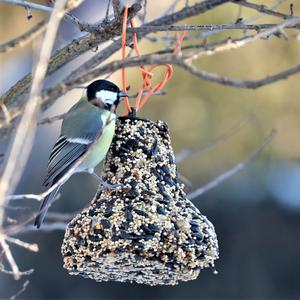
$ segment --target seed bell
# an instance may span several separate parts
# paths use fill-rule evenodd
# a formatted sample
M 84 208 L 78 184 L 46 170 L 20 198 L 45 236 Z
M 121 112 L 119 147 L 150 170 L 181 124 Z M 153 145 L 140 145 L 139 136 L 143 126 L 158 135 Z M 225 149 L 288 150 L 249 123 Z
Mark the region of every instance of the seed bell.
M 102 190 L 98 192 L 89 207 L 76 216 L 68 225 L 62 247 L 62 253 L 64 260 L 64 266 L 70 274 L 79 275 L 99 281 L 109 281 L 134 282 L 151 285 L 173 285 L 181 281 L 195 280 L 203 268 L 214 268 L 214 263 L 218 256 L 218 243 L 214 228 L 211 222 L 199 212 L 192 202 L 185 197 L 184 187 L 178 180 L 174 156 L 170 141 L 168 126 L 162 121 L 153 122 L 149 120 L 125 117 L 118 120 L 115 137 L 104 165 L 105 180 L 110 183 L 122 183 L 123 187 L 116 190 Z

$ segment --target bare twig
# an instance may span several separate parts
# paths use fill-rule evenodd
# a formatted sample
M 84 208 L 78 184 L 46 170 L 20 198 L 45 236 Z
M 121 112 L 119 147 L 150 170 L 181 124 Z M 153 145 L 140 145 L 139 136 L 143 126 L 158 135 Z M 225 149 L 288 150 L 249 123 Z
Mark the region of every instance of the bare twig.
M 274 137 L 276 135 L 276 131 L 272 130 L 270 134 L 265 138 L 261 145 L 259 145 L 257 149 L 245 160 L 239 163 L 235 166 L 229 170 L 217 177 L 213 180 L 207 184 L 195 190 L 187 195 L 187 198 L 191 200 L 196 198 L 208 191 L 216 187 L 220 184 L 234 175 L 245 168 L 248 164 L 258 156 L 261 152 L 270 142 Z
M 40 55 L 34 75 L 30 94 L 18 127 L 9 151 L 8 150 L 9 155 L 1 178 L 0 189 L 0 205 L 6 205 L 6 195 L 13 191 L 21 176 L 31 149 L 35 131 L 36 129 L 36 121 L 43 81 L 45 77 L 51 53 L 54 43 L 59 24 L 64 14 L 64 10 L 67 0 L 57 0 L 54 7 L 49 21 L 52 25 L 47 28 L 40 52 Z M 3 220 L 4 210 L 0 208 L 0 226 L 2 226 Z
M 107 9 L 106 10 L 105 17 L 105 21 L 108 21 L 109 16 L 109 12 L 111 3 L 111 0 L 108 0 Z
M 27 9 L 32 9 L 40 11 L 51 14 L 54 8 L 36 3 L 22 0 L 0 0 L 0 3 L 5 3 L 12 4 L 16 5 L 21 6 Z M 74 16 L 70 14 L 66 13 L 63 18 L 70 23 L 79 27 L 81 24 L 81 22 Z M 68 7 L 68 9 L 72 9 L 75 7 Z M 75 4 L 77 5 L 81 4 L 79 3 Z
M 82 162 L 90 152 L 94 145 L 98 141 L 101 136 L 103 131 L 113 120 L 113 117 L 111 112 L 107 118 L 106 122 L 98 133 L 96 137 L 92 143 L 89 146 L 86 152 L 79 158 L 74 163 L 63 176 L 44 192 L 40 194 L 34 194 L 33 196 L 35 200 L 41 201 L 47 196 L 54 190 L 60 186 L 73 174 L 75 170 Z M 36 214 L 33 215 L 22 223 L 15 226 L 12 226 L 4 231 L 4 234 L 7 235 L 19 230 L 23 226 L 31 221 L 36 218 L 37 215 L 41 213 L 41 211 Z M 29 198 L 28 195 L 24 194 L 26 195 L 13 195 L 8 197 L 11 199 L 15 199 L 20 197 L 20 196 L 24 197 Z M 50 203 L 44 207 L 42 211 L 48 209 L 51 205 L 51 203 Z
M 23 283 L 22 287 L 16 294 L 11 297 L 10 296 L 10 300 L 14 300 L 24 292 L 28 286 L 30 282 L 31 281 L 27 280 Z
M 8 262 L 10 266 L 15 280 L 19 280 L 21 276 L 20 270 L 19 269 L 15 261 L 10 249 L 3 236 L 0 236 L 0 244 L 4 252 L 5 256 L 6 257 Z
M 78 85 L 91 80 L 109 72 L 115 71 L 124 67 L 130 67 L 142 64 L 157 64 L 172 63 L 181 67 L 188 71 L 194 75 L 203 79 L 221 84 L 242 88 L 254 89 L 277 81 L 288 77 L 299 72 L 299 65 L 288 69 L 275 75 L 258 80 L 244 80 L 228 78 L 218 75 L 199 70 L 188 64 L 188 61 L 196 59 L 202 56 L 212 55 L 221 52 L 239 48 L 255 41 L 260 38 L 266 37 L 288 26 L 296 24 L 300 21 L 300 17 L 295 17 L 275 26 L 248 37 L 234 40 L 228 40 L 210 45 L 206 46 L 201 46 L 193 53 L 191 53 L 180 58 L 172 56 L 155 54 L 145 55 L 138 58 L 128 58 L 125 63 L 118 61 L 113 62 L 92 70 L 91 69 L 97 64 L 97 61 L 101 61 L 100 56 L 91 60 L 84 64 L 58 85 L 53 88 L 48 89 L 44 94 L 48 101 L 61 95 L 72 88 Z M 193 46 L 182 47 L 182 50 L 190 49 Z M 115 42 L 112 47 L 118 47 Z M 86 70 L 91 70 L 90 72 L 82 73 Z
M 247 22 L 251 22 L 255 21 L 264 16 L 265 16 L 265 14 L 260 12 L 259 13 L 252 16 L 251 16 L 245 20 L 244 21 L 243 23 Z M 279 6 L 284 2 L 288 0 L 276 0 L 269 8 L 269 10 L 275 11 L 278 7 Z
M 0 0 L 0 2 L 5 3 L 12 4 L 24 7 L 24 8 L 28 8 L 41 11 L 43 12 L 50 13 L 52 12 L 52 7 L 50 7 L 36 3 L 22 0 Z
M 17 47 L 22 47 L 28 44 L 29 43 L 42 33 L 46 28 L 46 26 L 48 22 L 48 20 L 44 20 L 34 25 L 31 29 L 20 36 L 14 39 L 2 44 L 0 44 L 0 52 L 9 52 Z
M 178 26 L 172 25 L 150 26 L 144 26 L 140 27 L 128 28 L 128 32 L 146 33 L 151 32 L 157 32 L 176 31 L 174 32 L 181 31 L 207 31 L 205 30 L 213 31 L 218 30 L 216 31 L 225 30 L 252 30 L 259 31 L 263 29 L 274 28 L 277 24 L 246 24 L 238 23 L 236 24 L 222 24 L 200 25 L 184 25 Z M 300 20 L 299 23 L 295 24 L 291 26 L 287 26 L 284 28 L 295 28 L 300 29 Z
M 113 21 L 109 22 L 106 22 L 99 27 L 98 28 L 97 34 L 87 35 L 77 39 L 58 51 L 50 60 L 47 75 L 49 75 L 65 65 L 73 59 L 85 52 L 104 42 L 113 38 L 121 33 L 121 28 L 118 21 L 118 23 Z M 172 14 L 158 18 L 146 24 L 150 26 L 159 25 L 168 25 L 205 12 L 215 8 L 216 7 L 231 0 L 207 0 L 189 7 L 186 7 Z M 20 115 L 21 109 L 24 102 L 24 94 L 26 94 L 31 81 L 31 75 L 26 75 L 5 93 L 1 98 L 8 108 L 12 105 L 14 106 L 14 120 Z M 90 60 L 88 64 L 84 64 L 80 67 L 74 73 L 79 75 L 89 69 L 93 68 L 119 50 L 121 46 L 121 40 L 119 39 L 98 54 L 94 58 Z M 10 126 L 1 129 L 0 137 L 3 137 L 10 133 L 16 122 L 12 122 Z M 141 6 L 134 5 L 129 12 L 129 19 L 131 11 L 131 18 L 140 10 Z M 128 34 L 128 41 L 132 39 L 131 34 Z M 142 32 L 139 36 L 143 36 Z M 74 74 L 72 76 L 74 79 Z
M 249 114 L 246 118 L 242 119 L 239 123 L 236 124 L 225 133 L 212 141 L 197 149 L 192 149 L 190 148 L 184 149 L 177 154 L 176 155 L 176 162 L 179 163 L 183 161 L 183 160 L 191 155 L 196 154 L 203 153 L 201 152 L 207 151 L 226 141 L 233 136 L 239 132 L 241 128 L 248 124 L 256 119 L 256 116 L 253 114 Z
M 7 196 L 7 201 L 10 202 L 8 201 L 20 200 L 33 199 L 39 201 L 43 200 L 42 199 L 40 195 L 36 194 L 16 194 L 18 195 L 13 195 Z
M 11 120 L 11 116 L 10 113 L 7 108 L 5 104 L 1 102 L 0 103 L 0 107 L 4 115 L 6 125 L 8 125 L 9 124 Z
M 258 80 L 242 80 L 238 79 L 230 78 L 207 72 L 199 70 L 190 64 L 184 63 L 178 63 L 182 68 L 189 72 L 193 75 L 202 79 L 220 84 L 234 87 L 238 88 L 253 89 L 257 89 L 259 88 L 287 78 L 300 72 L 300 65 L 294 66 L 283 71 L 270 76 L 268 76 Z
M 14 275 L 14 273 L 12 271 L 6 270 L 2 264 L 0 262 L 0 273 L 3 273 L 9 275 Z M 19 272 L 20 276 L 27 276 L 31 275 L 34 271 L 34 269 L 28 269 L 30 270 L 22 271 Z
M 123 67 L 131 67 L 138 66 L 141 64 L 147 65 L 148 64 L 160 64 L 171 63 L 181 67 L 199 78 L 221 84 L 242 88 L 255 89 L 265 85 L 267 85 L 286 78 L 300 72 L 300 65 L 298 65 L 271 76 L 258 80 L 242 80 L 229 78 L 199 70 L 193 67 L 186 62 L 185 59 L 191 60 L 190 55 L 179 57 L 175 57 L 171 55 L 150 54 L 139 57 L 128 58 L 125 63 L 122 61 L 115 61 L 102 66 L 86 73 L 74 80 L 65 81 L 56 86 L 45 91 L 43 101 L 50 101 L 51 99 L 63 94 L 65 91 L 69 90 L 73 87 L 98 77 L 104 74 L 121 69 Z
M 18 246 L 33 252 L 37 252 L 39 251 L 39 247 L 38 246 L 36 243 L 31 244 L 20 240 L 18 239 L 7 236 L 5 236 L 5 240 Z
M 44 225 L 40 227 L 39 232 L 43 231 L 46 232 L 50 232 L 58 230 L 59 231 L 65 231 L 66 229 L 67 224 L 62 222 L 48 223 L 46 222 L 42 224 Z M 37 232 L 36 227 L 32 225 L 27 225 L 25 226 L 19 227 L 18 232 L 17 230 L 14 234 L 19 233 L 17 234 L 24 233 Z
M 70 221 L 77 213 L 80 213 L 80 211 L 75 211 L 71 213 L 65 213 L 53 212 L 49 212 L 47 213 L 47 217 L 48 221 L 50 219 L 55 221 L 64 222 L 62 221 L 66 222 Z
M 247 44 L 252 43 L 260 39 L 269 37 L 278 32 L 282 30 L 288 26 L 292 26 L 300 22 L 300 17 L 294 17 L 287 20 L 283 22 L 284 23 L 279 24 L 250 36 L 239 39 L 232 40 L 228 38 L 226 42 L 217 43 L 214 45 L 200 46 L 201 50 L 194 53 L 195 56 L 192 56 L 189 58 L 194 59 L 200 57 L 204 55 L 212 55 L 221 52 L 239 48 L 244 46 Z M 182 47 L 182 50 L 189 48 L 187 47 Z
M 52 73 L 66 65 L 69 62 L 85 52 L 95 47 L 101 43 L 105 42 L 120 34 L 121 31 L 119 23 L 116 23 L 114 20 L 110 22 L 104 22 L 104 24 L 98 26 L 98 34 L 88 34 L 73 41 L 55 53 L 50 60 L 47 72 L 47 75 L 51 75 Z M 24 102 L 24 95 L 28 92 L 31 82 L 31 76 L 32 75 L 28 74 L 20 80 L 3 95 L 1 96 L 0 100 L 8 106 L 11 104 L 15 106 L 16 102 L 18 102 L 18 108 L 15 112 L 15 117 L 20 115 L 21 109 Z M 133 5 L 129 11 L 129 19 L 133 17 L 139 10 L 141 6 Z M 3 129 L 0 135 L 1 136 L 5 135 L 6 133 L 11 131 L 8 127 Z M 121 45 L 118 45 L 114 52 L 111 53 L 103 59 L 105 59 L 113 53 L 120 49 Z
M 261 13 L 284 19 L 287 19 L 291 17 L 291 16 L 278 12 L 275 11 L 271 9 L 266 8 L 264 5 L 260 5 L 253 3 L 248 2 L 243 0 L 236 0 L 231 2 L 241 5 L 245 7 L 253 9 Z
M 114 15 L 116 19 L 116 20 L 120 20 L 121 14 L 121 5 L 120 0 L 112 0 L 112 4 Z

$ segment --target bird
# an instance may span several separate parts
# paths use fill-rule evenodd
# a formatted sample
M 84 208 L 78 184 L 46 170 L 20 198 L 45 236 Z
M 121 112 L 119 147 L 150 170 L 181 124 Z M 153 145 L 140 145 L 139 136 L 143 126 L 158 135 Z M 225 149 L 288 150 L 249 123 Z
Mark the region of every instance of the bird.
M 61 134 L 52 149 L 48 162 L 47 173 L 43 185 L 50 189 L 54 184 L 58 185 L 44 198 L 34 224 L 39 229 L 49 207 L 54 200 L 60 188 L 74 173 L 85 172 L 92 174 L 104 188 L 113 189 L 118 188 L 121 184 L 112 185 L 104 181 L 100 176 L 95 173 L 94 169 L 105 157 L 110 147 L 115 131 L 116 117 L 116 110 L 120 102 L 127 94 L 120 90 L 118 86 L 109 81 L 100 79 L 93 82 L 87 86 L 80 100 L 66 113 L 61 126 Z M 74 170 L 68 173 L 68 172 L 85 153 L 86 155 Z M 61 179 L 62 183 L 57 184 Z

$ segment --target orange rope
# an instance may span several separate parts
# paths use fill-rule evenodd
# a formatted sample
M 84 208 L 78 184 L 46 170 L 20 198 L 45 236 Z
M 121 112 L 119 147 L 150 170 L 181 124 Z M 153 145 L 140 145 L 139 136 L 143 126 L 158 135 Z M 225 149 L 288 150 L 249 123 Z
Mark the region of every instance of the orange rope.
M 165 64 L 163 65 L 153 65 L 147 70 L 144 65 L 141 65 L 140 68 L 143 82 L 141 87 L 136 98 L 136 111 L 142 108 L 151 96 L 154 93 L 164 88 L 167 82 L 169 81 L 173 74 L 173 68 L 171 64 Z M 122 59 L 125 63 L 126 53 L 126 33 L 128 13 L 128 8 L 126 5 L 125 7 L 123 19 L 122 36 Z M 151 87 L 151 81 L 153 77 L 152 71 L 156 68 L 161 66 L 166 66 L 167 70 L 162 80 L 158 83 Z M 173 55 L 178 55 L 176 54 L 180 51 L 180 47 L 183 41 L 186 31 L 183 31 L 178 39 L 173 51 Z M 138 46 L 137 35 L 134 31 L 133 36 L 133 46 L 137 56 L 141 56 L 141 52 Z M 125 70 L 126 69 L 122 68 L 122 83 L 123 91 L 126 92 L 126 77 Z M 130 113 L 131 109 L 127 97 L 125 101 L 128 110 Z M 129 21 L 132 28 L 134 27 L 133 19 Z M 145 91 L 147 91 L 146 95 L 142 99 L 142 96 Z
M 180 50 L 181 45 L 186 34 L 186 31 L 182 31 L 178 39 L 173 51 L 173 55 L 177 55 Z

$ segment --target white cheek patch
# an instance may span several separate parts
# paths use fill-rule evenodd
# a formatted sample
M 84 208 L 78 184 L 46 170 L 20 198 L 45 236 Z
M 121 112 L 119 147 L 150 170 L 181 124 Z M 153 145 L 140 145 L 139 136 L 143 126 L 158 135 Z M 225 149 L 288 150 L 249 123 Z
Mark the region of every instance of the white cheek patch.
M 97 92 L 96 93 L 96 98 L 101 100 L 107 104 L 108 104 L 112 105 L 117 99 L 117 93 L 115 92 L 102 90 Z

